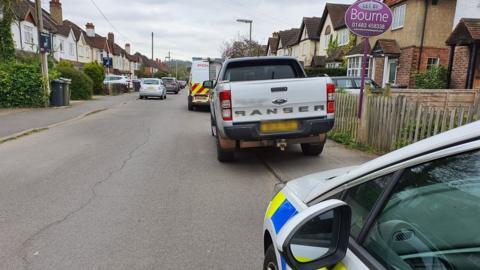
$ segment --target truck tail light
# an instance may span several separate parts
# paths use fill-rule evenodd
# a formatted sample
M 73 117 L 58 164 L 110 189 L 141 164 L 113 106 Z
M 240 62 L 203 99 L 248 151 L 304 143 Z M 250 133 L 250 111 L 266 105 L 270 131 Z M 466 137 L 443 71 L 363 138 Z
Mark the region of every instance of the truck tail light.
M 335 85 L 330 83 L 328 84 L 327 85 L 327 113 L 330 114 L 335 112 Z
M 224 90 L 219 93 L 219 95 L 221 110 L 222 117 L 224 121 L 231 121 L 233 120 L 232 111 L 231 92 L 230 90 Z

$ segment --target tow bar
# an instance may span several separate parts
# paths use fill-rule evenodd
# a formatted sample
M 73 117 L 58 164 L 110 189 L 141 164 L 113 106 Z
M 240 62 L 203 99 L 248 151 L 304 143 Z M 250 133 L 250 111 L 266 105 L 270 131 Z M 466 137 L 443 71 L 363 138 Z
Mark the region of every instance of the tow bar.
M 285 150 L 287 146 L 287 141 L 284 139 L 280 139 L 282 140 L 277 140 L 276 143 L 277 148 L 280 148 L 281 151 L 285 151 Z

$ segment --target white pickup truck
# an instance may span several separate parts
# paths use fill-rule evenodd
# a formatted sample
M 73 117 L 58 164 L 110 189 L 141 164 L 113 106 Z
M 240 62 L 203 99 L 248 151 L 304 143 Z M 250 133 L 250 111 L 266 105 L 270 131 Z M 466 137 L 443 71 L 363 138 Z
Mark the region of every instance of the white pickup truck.
M 210 89 L 211 123 L 212 133 L 217 139 L 217 156 L 219 161 L 226 162 L 234 160 L 234 150 L 241 148 L 276 146 L 283 150 L 290 144 L 301 144 L 302 151 L 305 155 L 314 156 L 321 154 L 326 140 L 326 133 L 333 128 L 335 104 L 334 95 L 335 87 L 330 78 L 326 77 L 307 78 L 303 69 L 296 59 L 289 57 L 258 57 L 233 59 L 225 61 L 219 74 L 217 81 L 204 81 L 203 86 Z

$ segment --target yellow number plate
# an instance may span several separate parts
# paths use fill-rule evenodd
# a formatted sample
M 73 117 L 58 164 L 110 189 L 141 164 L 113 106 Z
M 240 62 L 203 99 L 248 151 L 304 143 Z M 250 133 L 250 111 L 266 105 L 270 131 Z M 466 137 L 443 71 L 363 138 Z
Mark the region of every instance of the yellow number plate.
M 280 121 L 264 122 L 260 124 L 260 131 L 263 133 L 268 133 L 285 132 L 294 131 L 298 130 L 298 121 L 294 120 L 291 120 L 287 121 Z

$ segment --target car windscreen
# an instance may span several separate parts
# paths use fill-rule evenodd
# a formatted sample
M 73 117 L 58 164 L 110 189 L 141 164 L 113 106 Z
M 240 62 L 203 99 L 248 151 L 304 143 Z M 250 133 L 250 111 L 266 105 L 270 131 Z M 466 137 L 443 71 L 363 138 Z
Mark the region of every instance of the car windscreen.
M 144 80 L 143 84 L 148 85 L 158 85 L 161 83 L 157 80 Z
M 166 84 L 173 84 L 175 81 L 172 79 L 162 79 L 162 81 Z
M 228 64 L 224 77 L 224 80 L 233 82 L 246 81 L 269 80 L 303 78 L 304 75 L 296 61 L 288 60 L 274 60 L 272 61 L 247 61 L 233 62 Z
M 334 81 L 336 88 L 346 89 L 350 89 L 355 88 L 351 79 L 335 79 Z

